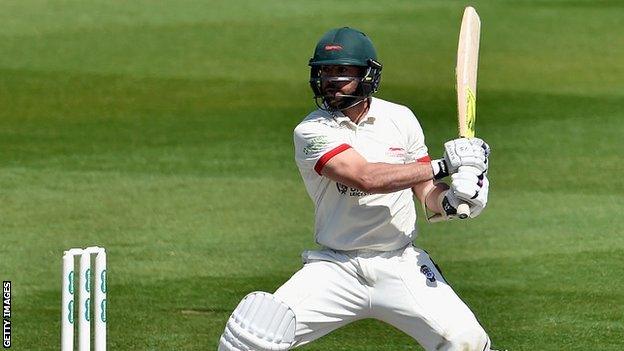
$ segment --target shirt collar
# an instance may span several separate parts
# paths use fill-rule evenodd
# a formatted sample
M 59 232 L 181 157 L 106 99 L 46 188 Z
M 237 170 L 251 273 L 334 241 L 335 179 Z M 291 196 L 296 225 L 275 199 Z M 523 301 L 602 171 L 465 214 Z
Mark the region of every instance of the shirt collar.
M 347 123 L 352 123 L 351 119 L 340 111 L 336 111 L 333 117 L 338 124 Z
M 365 118 L 373 118 L 373 120 L 379 118 L 382 114 L 382 109 L 377 98 L 371 97 L 370 102 L 369 110 Z
M 380 110 L 379 103 L 376 98 L 371 97 L 369 109 L 366 115 L 360 122 L 360 124 L 365 123 L 373 123 L 377 119 L 380 114 L 381 116 Z M 345 115 L 340 111 L 335 111 L 334 114 L 327 112 L 338 124 L 347 123 L 353 123 L 350 118 Z

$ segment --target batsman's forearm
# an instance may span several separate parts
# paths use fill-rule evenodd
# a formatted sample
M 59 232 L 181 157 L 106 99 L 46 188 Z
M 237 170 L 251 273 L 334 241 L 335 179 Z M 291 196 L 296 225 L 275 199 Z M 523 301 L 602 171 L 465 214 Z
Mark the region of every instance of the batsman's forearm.
M 426 207 L 431 211 L 435 213 L 443 213 L 444 211 L 442 207 L 442 199 L 446 193 L 449 187 L 446 183 L 439 182 L 434 184 L 434 188 L 429 191 L 428 192 L 425 199 L 426 203 Z
M 389 193 L 411 188 L 416 184 L 433 178 L 432 168 L 430 162 L 422 163 L 401 164 L 399 165 L 383 163 L 370 163 L 365 167 L 360 179 L 362 190 L 371 193 Z

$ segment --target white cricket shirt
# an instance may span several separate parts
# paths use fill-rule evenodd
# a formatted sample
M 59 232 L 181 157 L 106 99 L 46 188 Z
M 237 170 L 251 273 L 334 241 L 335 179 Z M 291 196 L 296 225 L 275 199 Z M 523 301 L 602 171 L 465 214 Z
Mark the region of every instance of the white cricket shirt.
M 388 251 L 400 248 L 412 241 L 416 234 L 416 212 L 411 189 L 385 194 L 368 194 L 329 179 L 321 174 L 322 168 L 331 158 L 352 147 L 369 162 L 379 162 L 397 164 L 429 160 L 422 129 L 415 116 L 409 108 L 373 97 L 368 113 L 357 126 L 349 118 L 340 113 L 335 116 L 328 112 L 319 109 L 309 114 L 294 130 L 295 159 L 309 195 L 315 204 L 315 236 L 318 244 L 336 250 L 368 249 L 382 251 Z

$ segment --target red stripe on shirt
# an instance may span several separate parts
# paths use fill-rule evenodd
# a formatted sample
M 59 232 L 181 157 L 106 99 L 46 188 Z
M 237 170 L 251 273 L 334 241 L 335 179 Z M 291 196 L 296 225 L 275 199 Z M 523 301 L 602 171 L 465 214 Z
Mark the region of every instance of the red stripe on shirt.
M 416 161 L 419 162 L 431 162 L 431 159 L 429 155 L 427 155 L 417 159 Z
M 335 156 L 348 149 L 352 147 L 351 146 L 347 144 L 342 144 L 327 152 L 322 156 L 320 157 L 315 166 L 314 169 L 321 176 L 321 172 L 326 163 Z

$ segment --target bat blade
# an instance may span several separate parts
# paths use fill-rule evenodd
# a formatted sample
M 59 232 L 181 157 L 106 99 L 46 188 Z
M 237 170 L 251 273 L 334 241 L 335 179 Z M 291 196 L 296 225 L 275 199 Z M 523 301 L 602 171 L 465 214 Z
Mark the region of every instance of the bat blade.
M 480 33 L 481 24 L 479 16 L 473 7 L 466 7 L 463 15 L 459 39 L 456 70 L 456 84 L 458 111 L 458 119 L 459 135 L 462 137 L 475 137 L 476 110 L 476 89 L 479 49 Z
M 479 16 L 474 8 L 469 6 L 465 8 L 462 20 L 458 46 L 456 72 L 456 83 L 458 114 L 458 121 L 459 137 L 471 138 L 475 136 L 476 112 L 476 89 L 479 49 L 480 33 L 481 22 Z M 462 203 L 457 208 L 458 215 L 460 219 L 468 218 L 470 214 L 470 210 L 468 204 Z

